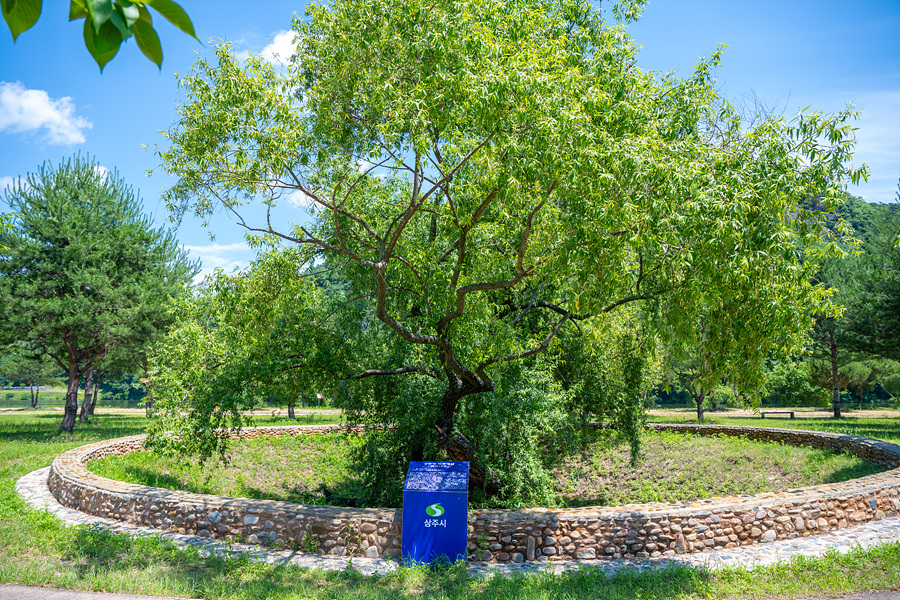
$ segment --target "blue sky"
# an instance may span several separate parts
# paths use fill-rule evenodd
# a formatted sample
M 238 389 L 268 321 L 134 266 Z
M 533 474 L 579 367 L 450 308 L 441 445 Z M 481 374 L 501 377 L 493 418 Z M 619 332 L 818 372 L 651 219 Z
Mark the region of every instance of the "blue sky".
M 198 55 L 212 53 L 208 40 L 227 39 L 240 49 L 255 52 L 287 51 L 288 31 L 293 12 L 303 12 L 305 3 L 264 0 L 254 2 L 181 0 L 204 44 L 198 43 L 159 18 L 155 20 L 165 54 L 162 72 L 142 56 L 131 39 L 101 74 L 83 46 L 81 22 L 67 23 L 68 1 L 46 0 L 41 20 L 14 44 L 7 28 L 0 22 L 0 189 L 47 161 L 56 164 L 75 153 L 90 154 L 104 167 L 115 170 L 140 192 L 146 210 L 162 225 L 167 215 L 158 197 L 173 181 L 159 169 L 152 147 L 166 143 L 160 132 L 172 125 L 179 96 L 175 74 L 187 72 Z M 805 106 L 833 113 L 851 102 L 860 110 L 856 162 L 870 165 L 870 181 L 849 191 L 869 201 L 892 202 L 900 175 L 900 0 L 651 0 L 642 19 L 628 28 L 642 48 L 637 65 L 646 70 L 672 70 L 687 75 L 701 56 L 709 56 L 719 44 L 728 45 L 716 77 L 725 97 L 736 104 L 756 97 L 766 106 L 789 117 Z M 244 242 L 242 230 L 224 214 L 213 218 L 214 242 L 198 223 L 187 218 L 177 231 L 180 240 L 208 271 L 218 266 L 228 270 L 247 264 L 253 255 Z M 287 207 L 282 218 L 304 218 L 304 209 Z

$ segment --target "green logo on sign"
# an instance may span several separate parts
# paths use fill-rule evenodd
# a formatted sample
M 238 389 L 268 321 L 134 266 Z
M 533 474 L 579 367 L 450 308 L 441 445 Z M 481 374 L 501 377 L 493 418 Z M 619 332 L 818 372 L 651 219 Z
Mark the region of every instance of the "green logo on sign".
M 438 503 L 430 505 L 426 508 L 426 512 L 429 516 L 434 517 L 438 517 L 444 514 L 444 508 Z

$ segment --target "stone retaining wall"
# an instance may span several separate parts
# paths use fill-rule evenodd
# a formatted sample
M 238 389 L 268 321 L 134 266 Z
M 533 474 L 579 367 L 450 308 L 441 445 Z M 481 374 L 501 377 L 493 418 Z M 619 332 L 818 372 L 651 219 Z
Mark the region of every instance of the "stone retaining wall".
M 703 435 L 726 435 L 848 452 L 891 470 L 849 481 L 778 492 L 681 502 L 569 509 L 470 510 L 469 527 L 470 559 L 518 562 L 555 559 L 588 559 L 665 556 L 764 543 L 848 527 L 900 513 L 900 446 L 871 438 L 811 431 L 738 426 L 651 424 L 650 428 Z M 321 554 L 387 557 L 400 555 L 401 509 L 364 509 L 317 506 L 206 495 L 141 486 L 99 477 L 85 469 L 87 461 L 113 454 L 123 454 L 142 448 L 144 435 L 92 444 L 63 453 L 53 461 L 49 478 L 49 489 L 62 504 L 94 515 L 211 538 L 245 540 L 253 543 L 286 545 Z M 349 430 L 338 425 L 246 428 L 239 433 L 242 438 L 266 435 L 311 435 Z

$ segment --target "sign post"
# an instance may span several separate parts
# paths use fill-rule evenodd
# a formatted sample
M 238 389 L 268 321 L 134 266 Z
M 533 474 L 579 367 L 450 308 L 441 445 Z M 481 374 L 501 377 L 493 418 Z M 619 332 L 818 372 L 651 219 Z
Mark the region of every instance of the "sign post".
M 452 563 L 466 560 L 468 531 L 468 477 L 469 466 L 467 462 L 411 462 L 404 489 L 403 500 L 402 545 L 401 557 L 404 564 L 416 564 L 442 562 Z

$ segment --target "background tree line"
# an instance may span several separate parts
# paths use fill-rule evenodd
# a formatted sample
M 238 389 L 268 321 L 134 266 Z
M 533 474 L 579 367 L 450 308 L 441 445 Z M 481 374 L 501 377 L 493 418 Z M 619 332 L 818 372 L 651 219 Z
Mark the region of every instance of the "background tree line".
M 900 398 L 900 277 L 900 204 L 874 204 L 846 195 L 839 210 L 833 211 L 813 202 L 815 209 L 827 213 L 827 232 L 838 239 L 846 232 L 852 235 L 841 243 L 841 254 L 821 260 L 814 279 L 833 292 L 833 300 L 841 309 L 840 313 L 818 314 L 809 333 L 804 352 L 778 359 L 770 358 L 765 365 L 765 384 L 754 398 L 768 405 L 830 407 L 835 417 L 841 416 L 841 404 L 859 407 L 867 404 L 891 405 L 892 399 Z M 714 411 L 723 406 L 744 407 L 751 405 L 751 400 L 724 383 L 715 381 L 705 388 L 695 383 L 702 358 L 696 355 L 670 364 L 667 384 L 656 390 L 656 396 L 663 405 L 694 404 L 702 420 L 704 406 Z

